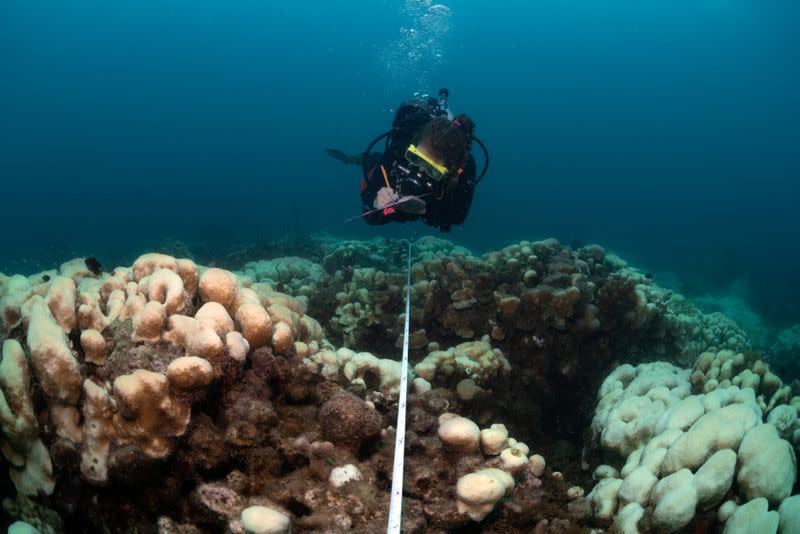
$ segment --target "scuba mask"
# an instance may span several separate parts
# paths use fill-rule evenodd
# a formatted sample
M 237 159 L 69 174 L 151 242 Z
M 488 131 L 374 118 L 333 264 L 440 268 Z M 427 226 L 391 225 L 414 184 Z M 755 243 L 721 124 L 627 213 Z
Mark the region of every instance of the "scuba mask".
M 411 164 L 415 166 L 436 181 L 440 181 L 448 172 L 448 168 L 437 163 L 418 149 L 414 144 L 410 144 L 405 153 L 405 159 Z

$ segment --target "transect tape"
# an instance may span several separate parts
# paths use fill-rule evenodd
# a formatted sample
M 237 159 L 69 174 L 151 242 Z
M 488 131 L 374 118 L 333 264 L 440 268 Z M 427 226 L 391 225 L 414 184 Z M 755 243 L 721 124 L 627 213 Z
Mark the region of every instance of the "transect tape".
M 390 502 L 389 518 L 387 530 L 387 534 L 397 534 L 401 533 L 402 513 L 402 503 L 404 460 L 408 375 L 409 324 L 410 318 L 411 284 L 411 242 L 408 240 L 407 261 L 407 276 L 405 306 L 405 320 L 404 327 L 402 359 L 401 363 L 397 421 Z

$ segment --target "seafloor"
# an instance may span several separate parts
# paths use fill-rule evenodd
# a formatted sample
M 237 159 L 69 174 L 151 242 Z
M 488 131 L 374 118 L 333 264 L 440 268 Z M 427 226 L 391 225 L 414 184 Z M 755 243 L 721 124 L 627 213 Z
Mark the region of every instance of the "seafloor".
M 405 244 L 391 240 L 351 241 L 319 236 L 297 242 L 256 245 L 211 264 L 181 246 L 140 256 L 132 265 L 105 271 L 91 259 L 75 258 L 55 269 L 31 275 L 0 275 L 2 360 L 0 364 L 0 437 L 3 507 L 11 532 L 196 533 L 378 533 L 386 530 L 397 412 L 407 259 Z M 478 256 L 445 240 L 424 237 L 412 245 L 410 340 L 412 371 L 407 420 L 403 532 L 412 533 L 723 532 L 800 533 L 796 454 L 800 439 L 800 383 L 794 380 L 800 349 L 800 326 L 785 330 L 770 344 L 724 314 L 695 304 L 597 245 L 570 247 L 553 240 L 519 243 Z

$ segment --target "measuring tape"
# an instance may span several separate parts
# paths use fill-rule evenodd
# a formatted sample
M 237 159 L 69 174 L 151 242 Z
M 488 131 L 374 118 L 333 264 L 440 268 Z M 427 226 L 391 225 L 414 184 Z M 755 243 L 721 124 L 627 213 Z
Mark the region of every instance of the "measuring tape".
M 407 241 L 408 248 L 407 253 L 407 278 L 405 308 L 405 319 L 403 339 L 403 348 L 400 375 L 400 379 L 396 433 L 390 502 L 389 518 L 387 530 L 387 534 L 397 534 L 401 533 L 402 509 L 402 502 L 406 417 L 408 381 L 408 357 L 411 290 L 411 242 Z

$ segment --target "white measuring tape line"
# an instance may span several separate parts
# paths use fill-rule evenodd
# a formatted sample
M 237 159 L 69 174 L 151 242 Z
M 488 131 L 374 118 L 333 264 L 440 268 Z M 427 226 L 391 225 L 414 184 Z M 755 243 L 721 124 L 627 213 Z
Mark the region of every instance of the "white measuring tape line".
M 387 534 L 397 534 L 401 533 L 402 513 L 402 503 L 406 417 L 408 381 L 408 360 L 409 338 L 410 307 L 411 293 L 411 242 L 407 241 L 408 245 L 407 256 L 407 275 L 405 317 L 402 358 L 401 363 L 397 421 L 390 502 L 389 518 L 387 530 Z

